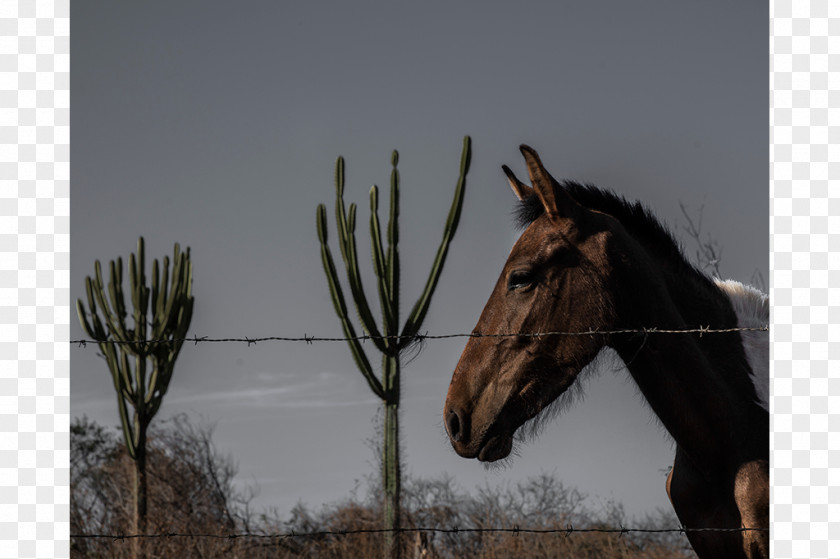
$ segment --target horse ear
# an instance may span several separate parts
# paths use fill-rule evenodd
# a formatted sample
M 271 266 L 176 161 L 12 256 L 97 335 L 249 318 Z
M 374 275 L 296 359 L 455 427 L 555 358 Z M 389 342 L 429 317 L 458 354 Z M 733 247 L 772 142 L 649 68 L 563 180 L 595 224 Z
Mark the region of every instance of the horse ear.
M 531 187 L 521 182 L 506 165 L 502 165 L 503 172 L 504 172 L 513 191 L 520 201 L 524 201 L 525 200 L 534 194 L 534 189 Z
M 519 147 L 525 159 L 533 189 L 539 197 L 548 216 L 553 219 L 561 217 L 574 217 L 577 213 L 578 204 L 570 197 L 544 167 L 536 151 L 524 144 Z

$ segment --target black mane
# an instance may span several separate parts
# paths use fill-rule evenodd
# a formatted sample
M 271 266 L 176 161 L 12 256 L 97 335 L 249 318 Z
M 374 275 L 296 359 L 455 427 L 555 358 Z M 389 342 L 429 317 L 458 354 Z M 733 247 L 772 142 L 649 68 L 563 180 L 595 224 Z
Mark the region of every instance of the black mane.
M 589 209 L 607 214 L 618 220 L 629 233 L 651 251 L 676 266 L 679 271 L 696 274 L 711 283 L 710 277 L 688 261 L 684 254 L 680 244 L 673 235 L 648 208 L 639 201 L 631 202 L 624 197 L 611 191 L 588 184 L 583 184 L 573 181 L 559 181 L 559 186 L 579 204 Z M 544 208 L 538 196 L 532 195 L 519 203 L 514 209 L 514 219 L 519 228 L 524 229 L 544 213 Z

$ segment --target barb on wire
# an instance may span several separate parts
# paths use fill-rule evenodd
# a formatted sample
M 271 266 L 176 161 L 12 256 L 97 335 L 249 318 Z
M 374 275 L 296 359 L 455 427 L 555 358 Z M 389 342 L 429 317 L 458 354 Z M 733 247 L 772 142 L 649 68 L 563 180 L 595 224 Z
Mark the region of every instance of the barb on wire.
M 269 533 L 241 533 L 219 534 L 184 533 L 128 534 L 71 534 L 71 538 L 126 540 L 133 539 L 190 538 L 207 539 L 283 539 L 366 534 L 405 533 L 435 533 L 458 534 L 485 533 L 539 534 L 564 534 L 568 536 L 573 533 L 597 533 L 616 534 L 620 537 L 629 533 L 677 533 L 684 534 L 692 532 L 732 532 L 769 531 L 769 528 L 740 527 L 736 528 L 691 528 L 683 526 L 676 528 L 628 528 L 624 527 L 612 528 L 593 527 L 589 528 L 575 528 L 571 525 L 561 528 L 523 528 L 517 525 L 511 528 L 465 528 L 461 527 L 445 528 L 432 527 L 398 528 L 393 529 L 381 528 L 303 532 Z
M 444 334 L 435 335 L 426 333 L 407 337 L 419 341 L 458 338 L 546 337 L 551 336 L 579 336 L 639 334 L 698 334 L 701 338 L 707 334 L 742 332 L 747 331 L 769 332 L 769 325 L 755 327 L 739 327 L 714 329 L 709 326 L 700 326 L 696 328 L 674 329 L 659 329 L 655 327 L 648 327 L 636 329 L 625 329 L 607 330 L 591 329 L 584 331 L 559 331 L 524 333 L 517 332 L 488 334 L 480 332 Z M 346 337 L 329 337 L 304 335 L 300 337 L 274 336 L 252 338 L 248 337 L 236 337 L 214 338 L 207 336 L 198 336 L 194 334 L 192 338 L 174 339 L 148 340 L 146 344 L 193 342 L 195 346 L 202 342 L 214 343 L 235 342 L 245 343 L 249 346 L 255 345 L 259 342 L 275 341 L 288 342 L 304 342 L 308 345 L 318 342 L 337 342 L 377 340 L 385 340 L 393 342 L 400 342 L 407 338 L 402 336 L 383 336 L 361 335 Z M 116 340 L 99 341 L 87 339 L 75 339 L 68 342 L 82 348 L 87 347 L 87 343 L 98 344 L 114 344 L 129 343 Z

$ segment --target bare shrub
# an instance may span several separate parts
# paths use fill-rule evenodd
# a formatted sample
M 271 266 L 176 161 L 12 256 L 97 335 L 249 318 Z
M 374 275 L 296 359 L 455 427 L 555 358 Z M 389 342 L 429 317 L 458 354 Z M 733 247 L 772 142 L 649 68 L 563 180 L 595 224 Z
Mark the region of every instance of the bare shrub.
M 212 442 L 212 427 L 193 427 L 182 414 L 160 423 L 151 430 L 148 445 L 148 474 L 149 478 L 147 534 L 198 534 L 222 536 L 251 528 L 252 520 L 248 505 L 254 491 L 240 492 L 232 486 L 236 470 L 231 458 L 219 455 Z M 75 557 L 92 557 L 127 558 L 132 556 L 130 540 L 118 537 L 130 533 L 132 524 L 131 490 L 133 464 L 118 436 L 87 419 L 75 419 L 71 427 L 71 534 L 106 534 L 117 538 L 71 538 L 71 554 Z M 240 542 L 223 538 L 152 537 L 140 539 L 146 557 L 251 557 L 239 552 Z
M 586 496 L 577 490 L 565 487 L 554 475 L 542 474 L 522 483 L 497 487 L 482 486 L 474 495 L 458 489 L 450 477 L 427 479 L 408 477 L 403 484 L 403 529 L 427 529 L 402 538 L 403 552 L 407 557 L 437 559 L 472 557 L 480 559 L 573 557 L 577 558 L 672 559 L 692 556 L 684 536 L 677 533 L 634 533 L 619 534 L 567 532 L 568 528 L 581 529 L 602 528 L 613 529 L 630 525 L 621 505 L 610 504 L 597 514 L 585 507 Z M 368 495 L 362 499 L 349 500 L 337 505 L 323 507 L 317 514 L 298 504 L 284 529 L 298 533 L 327 530 L 337 532 L 377 528 L 378 512 L 375 499 Z M 280 553 L 277 557 L 377 557 L 381 548 L 381 534 L 356 534 L 300 539 L 297 552 Z M 633 527 L 646 529 L 677 528 L 679 524 L 672 513 L 661 512 L 657 515 L 633 521 Z M 557 533 L 521 533 L 524 529 L 557 530 Z M 500 528 L 512 531 L 491 531 Z
M 212 442 L 212 428 L 192 426 L 183 415 L 158 424 L 149 440 L 149 533 L 155 536 L 141 539 L 144 554 L 150 558 L 348 558 L 381 556 L 384 538 L 381 529 L 382 506 L 375 474 L 368 479 L 367 490 L 314 511 L 300 503 L 284 518 L 275 511 L 256 513 L 249 508 L 255 489 L 237 490 L 234 484 L 236 469 L 231 457 L 218 453 Z M 682 534 L 631 533 L 619 534 L 567 532 L 568 528 L 580 529 L 632 527 L 650 529 L 678 527 L 672 512 L 640 519 L 628 519 L 620 504 L 610 503 L 593 512 L 581 491 L 567 487 L 553 475 L 544 474 L 517 484 L 478 487 L 472 494 L 457 487 L 451 476 L 433 479 L 408 477 L 403 481 L 402 555 L 414 559 L 442 559 L 474 557 L 479 559 L 573 557 L 577 558 L 670 559 L 692 556 Z M 117 435 L 84 418 L 73 420 L 71 435 L 71 556 L 123 559 L 131 556 L 131 540 L 119 538 L 131 530 L 131 463 Z M 527 529 L 553 530 L 557 533 L 522 533 Z M 80 534 L 105 534 L 109 538 L 85 538 Z M 283 537 L 287 534 L 310 534 L 318 532 L 323 534 Z M 479 531 L 506 528 L 509 532 Z

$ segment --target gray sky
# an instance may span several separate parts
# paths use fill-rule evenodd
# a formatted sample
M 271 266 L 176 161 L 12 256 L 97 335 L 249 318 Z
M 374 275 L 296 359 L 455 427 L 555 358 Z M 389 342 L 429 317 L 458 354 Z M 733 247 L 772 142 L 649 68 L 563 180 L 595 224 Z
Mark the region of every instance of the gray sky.
M 72 3 L 71 295 L 80 298 L 96 258 L 104 262 L 134 252 L 138 235 L 146 236 L 148 261 L 171 253 L 173 242 L 192 248 L 196 305 L 190 335 L 221 337 L 341 335 L 322 271 L 315 227 L 315 207 L 326 202 L 335 241 L 333 163 L 342 154 L 347 162 L 346 200 L 359 203 L 359 253 L 367 253 L 368 188 L 388 185 L 391 148 L 400 150 L 402 288 L 404 309 L 418 297 L 438 243 L 454 189 L 462 136 L 473 136 L 473 156 L 461 223 L 423 330 L 436 335 L 471 331 L 517 235 L 510 216 L 514 200 L 499 167 L 504 163 L 525 176 L 518 144 L 533 145 L 554 176 L 590 182 L 644 202 L 681 237 L 680 201 L 695 213 L 703 207 L 703 229 L 723 245 L 722 273 L 746 282 L 758 271 L 768 278 L 768 213 L 767 6 L 759 3 L 636 1 L 585 2 L 303 3 L 261 1 L 219 2 Z M 364 441 L 372 436 L 377 404 L 343 343 L 266 342 L 251 347 L 236 343 L 185 345 L 158 418 L 182 412 L 217 424 L 215 442 L 238 461 L 240 481 L 256 481 L 262 490 L 255 504 L 287 511 L 300 499 L 313 506 L 343 498 L 371 469 L 374 456 Z M 402 437 L 406 471 L 422 476 L 451 475 L 463 489 L 513 482 L 545 470 L 593 496 L 595 503 L 618 500 L 633 514 L 668 507 L 663 472 L 672 459 L 671 444 L 619 366 L 605 371 L 588 384 L 587 398 L 558 418 L 507 469 L 486 472 L 479 463 L 457 457 L 447 442 L 440 419 L 448 383 L 465 340 L 434 340 L 403 370 Z M 119 422 L 107 366 L 90 346 L 71 350 L 71 413 L 114 426 Z M 70 338 L 84 337 L 73 313 Z

